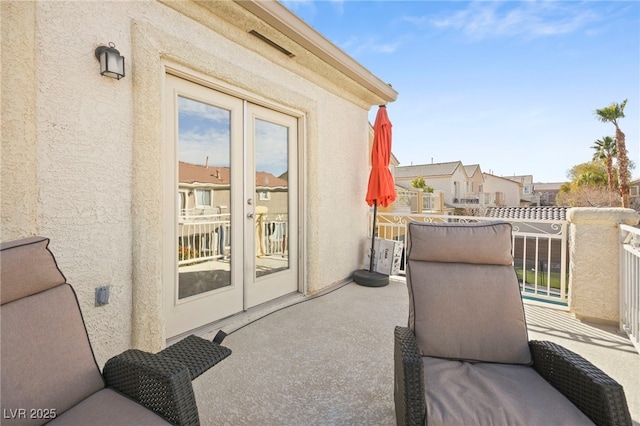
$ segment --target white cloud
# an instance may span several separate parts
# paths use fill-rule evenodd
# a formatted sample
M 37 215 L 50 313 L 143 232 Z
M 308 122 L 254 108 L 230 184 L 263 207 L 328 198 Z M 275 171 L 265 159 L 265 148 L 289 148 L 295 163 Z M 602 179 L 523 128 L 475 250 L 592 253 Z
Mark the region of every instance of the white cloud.
M 354 36 L 351 36 L 347 41 L 342 43 L 340 47 L 353 56 L 358 56 L 366 53 L 389 54 L 394 53 L 402 44 L 401 40 L 389 41 L 390 40 L 383 41 L 376 37 L 371 36 L 365 39 Z
M 493 1 L 473 1 L 465 9 L 456 11 L 448 16 L 430 19 L 430 23 L 436 28 L 449 29 L 456 29 L 475 39 L 509 36 L 520 36 L 533 38 L 572 33 L 585 28 L 591 23 L 599 21 L 599 16 L 588 7 L 589 3 L 546 1 L 537 1 L 499 2 Z M 405 18 L 407 22 L 421 22 L 421 18 L 417 17 Z

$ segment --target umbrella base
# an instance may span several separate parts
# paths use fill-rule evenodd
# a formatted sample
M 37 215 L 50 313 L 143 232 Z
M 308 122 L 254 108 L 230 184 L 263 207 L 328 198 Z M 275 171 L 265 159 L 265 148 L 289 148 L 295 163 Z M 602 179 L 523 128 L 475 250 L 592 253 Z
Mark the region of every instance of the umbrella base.
M 389 284 L 389 276 L 375 272 L 372 272 L 368 270 L 361 269 L 353 273 L 353 280 L 358 284 L 363 286 L 372 287 L 381 287 L 385 286 Z

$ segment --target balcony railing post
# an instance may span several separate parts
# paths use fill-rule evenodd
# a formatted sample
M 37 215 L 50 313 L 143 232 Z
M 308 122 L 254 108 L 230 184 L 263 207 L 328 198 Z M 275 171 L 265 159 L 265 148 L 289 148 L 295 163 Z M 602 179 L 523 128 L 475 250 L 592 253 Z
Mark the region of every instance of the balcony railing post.
M 618 208 L 572 208 L 567 211 L 567 218 L 569 222 L 570 234 L 569 256 L 570 260 L 569 306 L 571 311 L 577 318 L 617 324 L 619 320 L 619 291 L 620 281 L 619 258 L 619 237 L 618 224 L 625 224 L 633 226 L 638 224 L 639 216 L 635 210 Z
M 621 223 L 620 231 L 620 330 L 628 335 L 639 354 L 640 352 L 640 229 L 622 224 Z

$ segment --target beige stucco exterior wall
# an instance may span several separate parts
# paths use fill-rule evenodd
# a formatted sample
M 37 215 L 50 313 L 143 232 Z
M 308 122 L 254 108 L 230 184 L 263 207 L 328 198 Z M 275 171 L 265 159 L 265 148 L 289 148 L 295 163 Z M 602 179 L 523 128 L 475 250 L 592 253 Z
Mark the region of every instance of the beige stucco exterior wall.
M 2 149 L 2 241 L 38 234 L 52 238 L 51 248 L 69 282 L 75 287 L 99 364 L 130 346 L 157 351 L 164 343 L 162 296 L 163 280 L 161 255 L 163 246 L 162 178 L 163 98 L 165 67 L 171 66 L 202 78 L 236 94 L 249 96 L 257 102 L 299 112 L 302 125 L 301 163 L 304 236 L 303 287 L 309 294 L 348 278 L 359 266 L 367 231 L 365 194 L 368 175 L 367 156 L 368 108 L 385 101 L 359 87 L 342 87 L 298 65 L 284 64 L 287 58 L 265 50 L 265 44 L 211 12 L 188 2 L 179 2 L 180 12 L 157 2 L 2 2 Z M 112 41 L 126 58 L 127 76 L 119 81 L 100 76 L 93 49 Z M 95 286 L 111 285 L 111 304 L 94 308 Z M 256 19 L 230 1 L 211 3 L 237 12 L 239 17 Z M 21 35 L 14 37 L 11 29 L 20 27 Z M 182 13 L 198 17 L 198 23 Z
M 1 57 L 1 90 L 0 94 L 2 125 L 0 129 L 0 171 L 0 212 L 11 212 L 11 214 L 2 214 L 2 225 L 0 237 L 3 241 L 22 234 L 34 235 L 38 232 L 36 219 L 38 210 L 37 171 L 34 167 L 24 166 L 35 164 L 37 155 L 35 87 L 35 38 L 36 10 L 35 3 L 29 2 L 18 4 L 2 2 L 0 8 L 2 34 Z
M 567 211 L 567 219 L 570 223 L 569 250 L 570 263 L 569 302 L 570 310 L 577 318 L 604 322 L 617 323 L 619 319 L 619 284 L 620 280 L 619 267 L 619 224 L 638 225 L 640 216 L 635 210 L 618 208 L 572 208 Z
M 488 174 L 485 174 L 484 192 L 491 193 L 494 201 L 496 192 L 503 192 L 505 195 L 505 206 L 515 207 L 520 205 L 520 194 L 521 186 L 516 182 L 503 178 Z
M 482 173 L 479 169 L 473 174 L 474 175 L 469 177 L 469 191 L 467 192 L 475 194 L 481 192 L 483 192 L 484 178 Z

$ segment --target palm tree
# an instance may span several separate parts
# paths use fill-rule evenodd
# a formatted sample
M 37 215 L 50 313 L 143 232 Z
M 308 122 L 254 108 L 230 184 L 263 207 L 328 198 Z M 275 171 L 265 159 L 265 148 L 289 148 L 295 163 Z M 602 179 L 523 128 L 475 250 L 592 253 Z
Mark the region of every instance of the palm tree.
M 629 208 L 629 188 L 628 184 L 629 178 L 628 163 L 629 165 L 625 141 L 625 135 L 619 127 L 618 123 L 619 119 L 624 118 L 624 109 L 628 100 L 626 98 L 621 104 L 613 103 L 606 107 L 595 111 L 596 116 L 598 120 L 604 123 L 613 123 L 616 130 L 615 138 L 616 142 L 618 171 L 619 185 L 618 189 L 622 200 L 622 207 Z
M 615 185 L 613 165 L 613 159 L 617 157 L 617 149 L 615 140 L 609 136 L 604 136 L 603 138 L 595 141 L 595 145 L 591 147 L 597 152 L 594 153 L 593 160 L 598 161 L 602 161 L 605 165 L 607 169 L 608 181 L 608 187 L 611 192 L 615 192 Z

